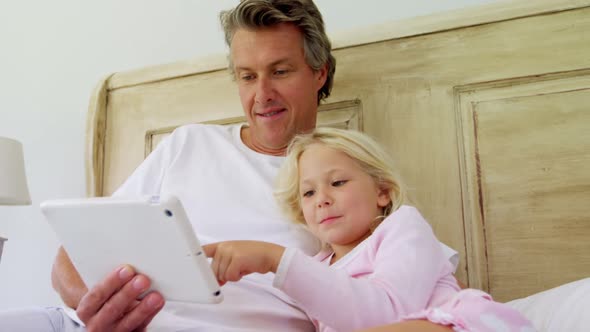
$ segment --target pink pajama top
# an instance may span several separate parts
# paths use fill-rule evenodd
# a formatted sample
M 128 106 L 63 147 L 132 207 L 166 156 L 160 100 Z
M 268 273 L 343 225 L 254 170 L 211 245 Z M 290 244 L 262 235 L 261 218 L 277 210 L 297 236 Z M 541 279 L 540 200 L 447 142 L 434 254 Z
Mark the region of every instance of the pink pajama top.
M 274 280 L 274 286 L 284 291 L 296 301 L 301 308 L 308 313 L 319 331 L 348 331 L 397 322 L 407 315 L 421 311 L 432 305 L 438 305 L 449 299 L 458 292 L 459 288 L 453 275 L 454 267 L 444 253 L 430 226 L 415 208 L 408 206 L 402 206 L 383 221 L 371 235 L 346 255 L 330 266 L 331 252 L 322 251 L 314 257 L 310 257 L 295 249 L 287 249 L 283 256 Z

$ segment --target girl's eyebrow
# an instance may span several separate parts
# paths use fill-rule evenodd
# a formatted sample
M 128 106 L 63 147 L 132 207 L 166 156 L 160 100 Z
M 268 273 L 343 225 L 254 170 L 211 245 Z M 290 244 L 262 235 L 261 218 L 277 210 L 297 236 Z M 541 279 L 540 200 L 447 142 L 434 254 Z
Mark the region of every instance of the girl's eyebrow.
M 322 175 L 327 175 L 328 177 L 334 174 L 335 173 L 342 171 L 342 169 L 337 167 L 332 167 L 334 168 L 330 168 L 327 172 L 322 172 Z M 308 184 L 312 182 L 313 182 L 313 180 L 309 178 L 300 177 L 300 184 Z

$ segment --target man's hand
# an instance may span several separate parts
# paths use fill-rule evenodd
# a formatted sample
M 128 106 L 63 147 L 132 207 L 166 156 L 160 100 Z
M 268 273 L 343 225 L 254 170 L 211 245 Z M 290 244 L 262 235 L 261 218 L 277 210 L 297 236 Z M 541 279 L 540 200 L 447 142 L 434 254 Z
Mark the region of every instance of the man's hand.
M 275 244 L 258 241 L 227 241 L 223 242 L 214 243 L 203 246 L 206 255 L 213 258 L 212 267 L 220 285 L 224 285 L 228 281 L 238 281 L 245 275 L 252 273 L 261 273 L 276 272 L 285 248 Z
M 88 332 L 101 331 L 144 331 L 155 315 L 160 311 L 164 304 L 164 300 L 160 293 L 152 292 L 138 302 L 137 297 L 150 287 L 150 281 L 146 276 L 138 274 L 129 266 L 122 266 L 109 274 L 105 279 L 87 292 L 82 298 L 76 310 L 78 317 L 85 323 Z

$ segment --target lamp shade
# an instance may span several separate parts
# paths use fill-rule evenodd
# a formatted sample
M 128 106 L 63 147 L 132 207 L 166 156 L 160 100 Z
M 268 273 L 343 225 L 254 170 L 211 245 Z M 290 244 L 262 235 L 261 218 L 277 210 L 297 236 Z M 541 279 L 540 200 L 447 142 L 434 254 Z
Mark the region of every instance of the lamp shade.
M 15 140 L 3 137 L 0 137 L 0 205 L 27 205 L 31 203 L 25 173 L 23 152 L 21 143 Z

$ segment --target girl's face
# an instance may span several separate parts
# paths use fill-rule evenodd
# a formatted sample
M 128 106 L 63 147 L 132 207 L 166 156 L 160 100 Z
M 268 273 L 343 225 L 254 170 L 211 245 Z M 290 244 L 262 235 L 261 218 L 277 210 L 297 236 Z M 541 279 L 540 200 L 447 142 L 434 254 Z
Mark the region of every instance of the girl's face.
M 322 144 L 312 144 L 301 155 L 299 161 L 299 179 L 301 206 L 305 220 L 311 232 L 324 242 L 330 244 L 333 249 L 337 259 L 343 256 L 370 235 L 370 227 L 375 219 L 382 214 L 382 210 L 390 201 L 387 191 L 380 189 L 372 177 L 362 170 L 358 163 L 343 152 L 328 147 Z

